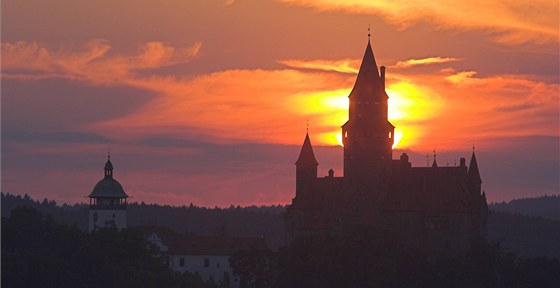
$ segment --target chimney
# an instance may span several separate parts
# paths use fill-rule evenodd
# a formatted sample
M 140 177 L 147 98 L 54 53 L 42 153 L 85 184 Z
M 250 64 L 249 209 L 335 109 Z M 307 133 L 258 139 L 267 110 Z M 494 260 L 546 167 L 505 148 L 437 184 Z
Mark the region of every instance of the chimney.
M 465 167 L 466 165 L 466 159 L 464 158 L 460 158 L 460 165 L 461 167 Z
M 380 69 L 380 74 L 383 91 L 385 88 L 385 72 L 386 68 L 385 66 L 381 66 Z
M 409 157 L 407 153 L 402 153 L 400 157 L 400 161 L 402 162 L 403 167 L 411 167 L 411 164 L 409 162 Z

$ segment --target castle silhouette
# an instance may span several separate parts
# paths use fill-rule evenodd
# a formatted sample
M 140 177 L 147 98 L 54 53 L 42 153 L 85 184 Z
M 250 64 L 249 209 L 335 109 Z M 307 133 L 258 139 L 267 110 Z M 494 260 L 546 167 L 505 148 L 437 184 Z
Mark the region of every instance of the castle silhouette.
M 335 177 L 332 168 L 326 177 L 317 177 L 317 163 L 308 132 L 296 163 L 296 194 L 285 216 L 288 238 L 292 241 L 302 235 L 313 233 L 339 234 L 352 228 L 364 226 L 377 227 L 391 231 L 404 246 L 419 248 L 429 253 L 464 253 L 469 249 L 471 241 L 485 237 L 488 208 L 485 195 L 481 190 L 481 179 L 474 150 L 467 168 L 465 158 L 461 158 L 459 166 L 438 167 L 435 157 L 431 167 L 412 167 L 407 154 L 403 153 L 399 159 L 392 159 L 395 127 L 388 120 L 388 96 L 385 90 L 385 66 L 378 69 L 368 34 L 368 42 L 354 87 L 349 95 L 349 119 L 342 127 L 342 138 L 344 149 L 344 177 Z

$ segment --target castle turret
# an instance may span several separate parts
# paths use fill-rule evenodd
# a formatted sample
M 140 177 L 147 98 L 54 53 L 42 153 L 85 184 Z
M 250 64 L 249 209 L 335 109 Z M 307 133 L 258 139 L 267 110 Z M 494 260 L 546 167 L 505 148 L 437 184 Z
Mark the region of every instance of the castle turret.
M 394 127 L 388 120 L 388 96 L 385 91 L 385 68 L 381 66 L 381 76 L 379 73 L 369 38 L 367 46 L 354 87 L 349 95 L 349 119 L 342 127 L 342 132 L 344 148 L 344 177 L 355 183 L 362 183 L 372 191 L 384 190 L 383 185 L 379 185 L 389 176 L 390 172 L 394 131 Z
M 467 174 L 467 182 L 471 191 L 477 195 L 481 195 L 481 184 L 482 182 L 478 167 L 478 166 L 474 150 L 473 150 Z
M 308 132 L 306 136 L 299 156 L 295 164 L 296 166 L 296 197 L 307 191 L 316 180 L 317 176 L 317 169 L 318 163 L 315 157 L 311 143 Z
M 89 232 L 99 227 L 108 227 L 113 225 L 118 229 L 123 229 L 127 227 L 126 200 L 128 196 L 119 182 L 113 178 L 113 166 L 110 160 L 110 155 L 104 167 L 104 178 L 97 183 L 88 197 L 90 198 L 89 217 Z

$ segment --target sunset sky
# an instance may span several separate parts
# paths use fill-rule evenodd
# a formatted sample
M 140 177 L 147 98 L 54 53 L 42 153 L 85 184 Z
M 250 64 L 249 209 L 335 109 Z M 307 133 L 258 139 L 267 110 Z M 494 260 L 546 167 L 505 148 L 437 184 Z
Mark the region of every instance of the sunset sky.
M 3 0 L 1 6 L 1 59 L 2 191 L 70 203 L 83 202 L 101 177 L 109 148 L 116 178 L 134 201 L 176 205 L 217 206 L 290 203 L 295 194 L 295 163 L 308 125 L 321 176 L 333 167 L 336 176 L 342 175 L 342 149 L 338 143 L 340 127 L 347 119 L 348 97 L 367 43 L 368 25 L 377 64 L 386 66 L 390 121 L 397 127 L 394 158 L 407 151 L 414 166 L 425 166 L 436 150 L 439 166 L 455 165 L 461 157 L 471 158 L 473 144 L 489 202 L 559 193 L 560 158 L 559 7 L 558 0 L 510 1 L 486 0 L 429 1 L 267 0 L 94 0 Z

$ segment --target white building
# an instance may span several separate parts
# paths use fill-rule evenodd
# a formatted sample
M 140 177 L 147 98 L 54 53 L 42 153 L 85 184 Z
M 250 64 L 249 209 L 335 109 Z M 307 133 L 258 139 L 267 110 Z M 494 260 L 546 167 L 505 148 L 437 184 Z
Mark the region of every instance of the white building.
M 127 228 L 127 219 L 126 200 L 128 196 L 119 182 L 113 178 L 113 166 L 110 160 L 110 156 L 109 156 L 104 168 L 105 171 L 104 178 L 97 183 L 88 197 L 90 198 L 89 217 L 89 230 L 90 232 L 98 227 L 107 227 L 113 225 L 115 225 L 118 230 Z
M 234 275 L 229 263 L 229 257 L 237 251 L 255 248 L 266 248 L 264 238 L 250 237 L 207 237 L 191 236 L 179 234 L 167 228 L 159 226 L 151 226 L 149 227 L 138 227 L 147 237 L 148 241 L 159 247 L 161 253 L 168 256 L 170 268 L 174 271 L 181 272 L 187 272 L 198 274 L 205 281 L 212 281 L 217 284 L 224 287 L 239 287 L 239 280 Z

